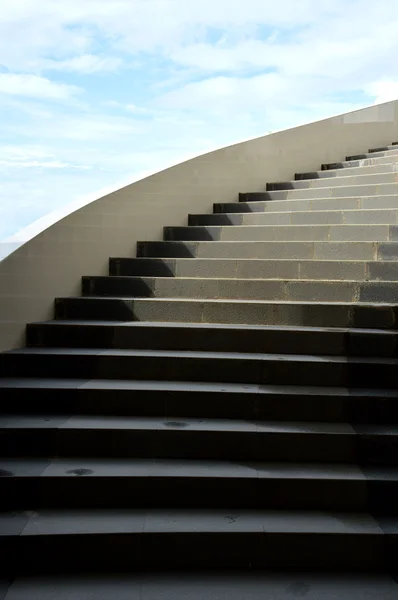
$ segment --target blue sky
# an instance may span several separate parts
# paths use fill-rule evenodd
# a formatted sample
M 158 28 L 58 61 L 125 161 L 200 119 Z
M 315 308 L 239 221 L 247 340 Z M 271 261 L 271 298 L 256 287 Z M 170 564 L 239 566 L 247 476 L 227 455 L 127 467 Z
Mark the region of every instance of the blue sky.
M 398 2 L 392 0 L 211 0 L 17 0 L 0 0 L 0 242 L 40 217 L 87 194 L 196 153 L 294 125 L 398 97 Z

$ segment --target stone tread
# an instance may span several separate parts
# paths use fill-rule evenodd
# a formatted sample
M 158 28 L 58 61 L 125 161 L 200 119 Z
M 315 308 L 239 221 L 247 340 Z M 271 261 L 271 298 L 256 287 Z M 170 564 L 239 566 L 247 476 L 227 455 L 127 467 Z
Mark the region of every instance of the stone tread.
M 204 600 L 275 600 L 292 600 L 295 596 L 315 600 L 395 600 L 398 593 L 398 585 L 392 576 L 385 574 L 349 574 L 345 572 L 325 573 L 302 571 L 299 575 L 295 572 L 241 572 L 237 569 L 227 572 L 214 569 L 208 572 L 192 573 L 185 571 L 176 571 L 170 574 L 155 572 L 143 574 L 132 574 L 104 573 L 97 575 L 89 574 L 19 578 L 12 582 L 3 581 L 4 588 L 0 587 L 0 600 L 100 600 Z M 3 588 L 5 596 L 1 596 Z
M 154 509 L 116 510 L 44 510 L 27 514 L 0 514 L 0 519 L 7 528 L 7 533 L 0 529 L 0 537 L 75 535 L 92 534 L 115 534 L 126 535 L 130 534 L 163 533 L 195 534 L 204 533 L 231 533 L 248 532 L 262 534 L 272 533 L 287 534 L 327 534 L 331 535 L 380 536 L 384 534 L 383 530 L 374 518 L 368 513 L 341 513 L 309 511 L 245 510 L 239 511 L 235 509 L 232 519 L 228 510 L 158 510 Z M 391 519 L 389 533 L 398 533 L 398 524 Z

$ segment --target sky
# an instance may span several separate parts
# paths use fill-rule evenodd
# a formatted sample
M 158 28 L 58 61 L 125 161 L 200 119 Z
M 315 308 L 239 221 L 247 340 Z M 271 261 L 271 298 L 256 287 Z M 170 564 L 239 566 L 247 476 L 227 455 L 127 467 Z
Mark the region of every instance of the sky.
M 35 220 L 83 196 L 195 154 L 274 131 L 398 97 L 398 1 L 392 0 L 179 0 L 0 0 L 0 243 Z

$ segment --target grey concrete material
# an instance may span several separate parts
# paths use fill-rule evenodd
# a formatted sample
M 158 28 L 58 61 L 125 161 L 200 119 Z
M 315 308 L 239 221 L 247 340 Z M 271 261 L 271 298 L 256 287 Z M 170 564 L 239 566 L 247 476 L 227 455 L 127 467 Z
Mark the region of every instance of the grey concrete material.
M 363 262 L 340 261 L 334 260 L 336 261 L 299 261 L 299 274 L 297 279 L 308 279 L 313 280 L 320 279 L 324 280 L 326 277 L 331 280 L 353 280 L 360 281 L 365 279 L 367 274 L 367 263 Z
M 64 535 L 77 535 L 93 533 L 97 534 L 104 533 L 140 533 L 144 531 L 145 511 L 136 509 L 138 510 L 119 510 L 111 511 L 91 510 L 49 511 L 43 510 L 33 513 L 23 531 L 22 536 L 32 536 L 45 535 L 49 536 Z
M 341 513 L 295 510 L 246 510 L 230 512 L 223 510 L 197 510 L 193 509 L 165 510 L 154 509 L 142 510 L 97 510 L 93 511 L 79 510 L 63 511 L 59 510 L 49 511 L 42 510 L 31 515 L 21 536 L 42 535 L 72 535 L 88 533 L 161 533 L 182 533 L 217 532 L 231 534 L 241 532 L 276 533 L 280 534 L 293 533 L 346 534 L 383 536 L 384 533 L 374 518 L 369 513 Z
M 246 211 L 249 212 L 274 212 L 307 211 L 312 210 L 312 204 L 316 210 L 318 206 L 321 210 L 327 208 L 328 210 L 331 200 L 327 199 L 322 199 L 314 201 L 308 199 L 306 200 L 279 200 L 250 202 L 242 202 L 236 203 L 238 211 L 240 206 L 246 207 L 251 210 Z M 357 208 L 359 205 L 359 198 L 347 198 L 348 207 L 353 208 Z
M 297 301 L 305 300 L 335 302 L 355 302 L 357 298 L 359 284 L 354 282 L 332 281 L 327 282 L 323 281 L 291 281 L 286 284 L 286 296 L 282 299 Z
M 290 213 L 291 218 L 290 223 L 296 225 L 303 224 L 343 224 L 345 221 L 345 212 L 337 210 L 331 211 L 324 211 L 302 212 L 298 212 Z
M 392 329 L 396 327 L 397 320 L 394 305 L 373 303 L 369 304 L 334 303 L 273 301 L 215 300 L 210 300 L 187 298 L 145 298 L 132 301 L 132 318 L 137 321 L 155 322 L 226 323 L 259 325 L 263 324 L 297 326 L 295 325 L 330 327 L 352 327 Z M 99 301 L 94 298 L 77 299 L 87 307 L 87 311 Z M 63 299 L 64 313 L 68 312 L 69 299 Z M 109 319 L 109 314 L 107 310 L 101 317 Z M 75 311 L 72 318 L 83 318 Z M 76 308 L 80 304 L 73 302 Z
M 392 228 L 388 225 L 337 225 L 333 226 L 329 226 L 329 241 L 381 241 L 391 241 L 391 232 Z
M 238 276 L 238 265 L 241 261 L 234 259 L 224 259 L 220 258 L 208 259 L 200 259 L 198 258 L 193 261 L 190 259 L 177 259 L 175 275 L 178 277 L 194 277 L 192 276 L 207 277 L 211 272 L 211 277 L 221 278 L 222 277 L 234 277 Z
M 298 279 L 291 279 L 273 278 L 249 279 L 235 278 L 231 279 L 197 278 L 145 278 L 145 282 L 151 293 L 140 293 L 135 297 L 178 298 L 194 298 L 199 300 L 212 299 L 219 299 L 294 300 L 318 300 L 332 302 L 355 302 L 359 300 L 373 302 L 395 302 L 398 295 L 398 288 L 395 282 L 363 281 L 365 274 L 365 265 L 359 266 L 362 271 L 360 280 L 349 280 L 339 275 L 339 264 L 327 271 L 326 265 L 323 273 L 314 269 L 316 279 L 310 279 L 311 272 L 303 270 L 304 278 L 299 275 Z M 348 279 L 349 266 L 345 272 Z M 110 287 L 106 294 L 113 293 Z M 127 278 L 133 282 L 136 278 Z
M 379 195 L 398 194 L 398 182 L 393 183 L 339 186 L 332 186 L 328 187 L 291 190 L 275 191 L 266 192 L 267 197 L 263 199 L 273 200 L 285 200 L 302 199 L 325 198 L 348 197 L 352 196 L 359 197 L 375 196 Z
M 374 174 L 367 174 L 360 172 L 358 174 L 352 175 L 345 174 L 341 177 L 328 179 L 324 177 L 311 179 L 289 181 L 285 182 L 271 183 L 267 183 L 267 191 L 291 189 L 308 189 L 328 187 L 347 186 L 396 183 L 398 177 L 396 172 L 387 173 L 383 172 Z M 329 171 L 323 171 L 326 173 Z
M 0 513 L 0 541 L 2 537 L 17 536 L 21 535 L 29 520 L 29 511 L 19 512 Z
M 260 383 L 277 384 L 285 381 L 288 372 L 292 385 L 358 385 L 357 377 L 361 376 L 364 386 L 377 387 L 377 382 L 388 390 L 396 385 L 396 359 L 385 357 L 379 359 L 364 357 L 349 358 L 349 370 L 346 357 L 278 354 L 187 351 L 110 350 L 101 354 L 101 360 L 96 360 L 93 368 L 92 351 L 87 349 L 84 355 L 65 350 L 56 352 L 52 349 L 30 349 L 29 353 L 9 354 L 3 362 L 10 374 L 19 373 L 28 376 L 43 376 L 49 369 L 61 377 L 69 377 L 77 368 L 95 376 L 99 374 L 108 379 L 148 378 L 149 374 L 154 379 L 189 380 L 226 381 L 233 383 Z M 97 420 L 90 416 L 87 425 L 82 417 L 71 418 L 59 426 L 57 418 L 49 418 L 49 422 L 44 428 L 32 417 L 24 419 L 21 425 L 18 416 L 3 429 L 2 447 L 4 453 L 11 436 L 19 432 L 25 436 L 24 429 L 39 439 L 37 432 L 41 431 L 43 439 L 54 443 L 54 429 L 64 432 L 61 438 L 65 444 L 64 452 L 73 452 L 69 447 L 71 435 L 75 436 L 77 429 L 74 423 L 81 423 L 86 434 L 97 427 L 102 431 L 102 435 L 109 435 L 109 431 L 117 428 L 121 435 L 122 429 L 146 430 L 153 429 L 152 420 L 146 425 L 146 421 L 140 417 L 139 421 L 122 421 L 118 418 Z M 129 447 L 127 456 L 135 456 L 131 452 L 144 452 L 136 456 L 147 456 L 148 448 Z M 94 451 L 102 453 L 111 450 L 97 445 Z M 18 456 L 24 455 L 26 449 L 22 444 L 18 449 Z M 83 449 L 76 445 L 72 448 L 75 456 Z M 221 427 L 216 425 L 217 432 L 221 431 Z M 106 431 L 104 427 L 105 420 L 108 425 Z M 204 428 L 209 429 L 207 420 Z
M 48 460 L 38 459 L 30 460 L 8 459 L 0 459 L 0 471 L 3 477 L 36 477 L 42 475 L 50 463 Z
M 316 211 L 300 212 L 270 212 L 262 213 L 244 214 L 242 218 L 242 225 L 283 225 L 320 224 L 340 224 L 344 222 L 342 211 Z M 393 221 L 395 224 L 396 220 Z
M 21 578 L 16 580 L 10 588 L 6 600 L 176 600 L 243 600 L 290 600 L 303 597 L 307 600 L 395 600 L 398 586 L 393 577 L 386 574 L 365 574 L 293 572 L 224 572 L 214 571 L 197 573 L 175 572 L 171 574 L 157 573 L 134 575 L 83 575 L 70 577 Z
M 262 324 L 285 325 L 291 326 L 300 325 L 334 327 L 343 327 L 356 326 L 354 306 L 341 304 L 327 304 L 291 302 L 270 302 L 261 301 L 257 302 L 243 301 L 214 301 L 141 299 L 134 301 L 134 312 L 141 321 L 174 321 L 180 319 L 180 315 L 189 314 L 191 322 L 250 324 Z M 393 328 L 396 322 L 394 308 L 388 306 L 380 308 L 376 306 L 363 307 L 364 319 L 360 319 L 360 311 L 358 311 L 358 327 L 370 327 Z
M 398 197 L 394 195 L 384 195 L 386 196 L 367 197 L 361 198 L 359 208 L 364 209 L 396 209 L 398 206 Z
M 398 227 L 393 225 L 390 226 L 389 241 L 392 241 L 390 242 L 398 241 Z
M 201 258 L 274 259 L 295 259 L 344 260 L 376 260 L 378 247 L 377 242 L 335 242 L 327 241 L 313 242 L 305 241 L 297 242 L 293 241 L 245 242 L 234 241 L 236 242 L 198 242 L 197 256 Z M 392 248 L 389 253 L 390 243 L 379 245 L 386 249 L 382 252 L 387 256 L 395 252 Z M 398 250 L 396 256 L 398 257 Z
M 263 326 L 237 326 L 226 324 L 145 323 L 135 322 L 131 324 L 111 325 L 94 327 L 87 323 L 80 322 L 64 324 L 55 321 L 35 326 L 40 329 L 42 341 L 39 347 L 78 347 L 128 349 L 181 350 L 195 350 L 241 352 L 269 352 L 293 354 L 366 355 L 376 351 L 382 356 L 394 356 L 397 343 L 397 336 L 395 332 L 384 332 L 380 330 L 333 330 L 320 328 Z M 112 340 L 106 335 L 102 337 L 105 328 L 114 332 Z M 48 390 L 62 390 L 62 386 L 58 386 L 53 382 Z M 8 389 L 21 390 L 16 384 L 8 383 Z M 57 406 L 57 414 L 62 413 L 60 402 Z M 82 384 L 79 389 L 90 389 Z M 95 333 L 94 339 L 90 336 L 93 329 Z M 74 405 L 74 411 L 78 410 L 79 406 Z M 30 382 L 29 389 L 35 388 Z M 106 387 L 105 381 L 101 384 Z
M 380 245 L 375 242 L 335 242 L 330 241 L 326 242 L 314 242 L 314 259 L 323 260 L 339 260 L 343 261 L 348 260 L 376 260 L 378 249 Z
M 383 150 L 371 152 L 355 155 L 347 156 L 346 159 L 348 161 L 374 157 L 378 158 L 383 157 L 389 157 L 394 156 L 398 154 L 398 150 L 395 147 L 391 146 L 389 147 L 384 147 L 385 149 Z
M 398 281 L 398 262 L 379 262 L 373 262 L 368 264 L 367 267 L 369 279 L 375 281 L 377 280 Z
M 394 230 L 387 225 L 299 225 L 277 226 L 264 226 L 247 226 L 223 227 L 221 234 L 221 241 L 337 241 L 395 241 L 391 234 Z M 185 237 L 190 237 L 190 233 L 188 230 Z M 210 226 L 205 229 L 212 229 Z
M 136 245 L 136 252 L 137 258 L 146 258 L 151 257 L 162 258 L 171 257 L 169 258 L 180 257 L 185 257 L 187 258 L 194 257 L 196 253 L 197 242 L 175 242 L 167 241 L 169 242 L 161 241 L 138 241 Z
M 289 225 L 287 226 L 248 226 L 226 227 L 222 228 L 221 241 L 317 241 L 325 241 L 329 239 L 330 230 L 330 226 L 323 225 L 315 226 L 295 226 Z M 388 241 L 386 229 L 380 229 L 379 237 L 383 231 L 384 236 L 381 241 Z M 373 240 L 377 239 L 377 233 L 372 231 Z M 189 236 L 189 231 L 186 235 Z
M 398 172 L 398 159 L 393 160 L 389 158 L 390 162 L 386 163 L 373 164 L 369 165 L 360 165 L 353 167 L 348 167 L 332 170 L 332 169 L 303 173 L 297 173 L 294 178 L 298 181 L 308 179 L 312 179 L 336 177 L 342 177 L 359 175 L 363 175 L 385 173 L 391 173 Z M 361 163 L 365 161 L 357 161 Z
M 273 278 L 280 279 L 291 278 L 295 279 L 299 277 L 300 262 L 293 260 L 264 260 L 259 259 L 255 260 L 238 260 L 237 263 L 236 277 L 239 278 L 249 279 L 262 278 L 260 279 Z
M 82 574 L 72 575 L 18 578 L 10 587 L 5 600 L 142 600 L 142 588 L 141 577 L 137 574 L 126 575 L 125 574 L 100 574 L 102 575 Z
M 394 150 L 396 145 L 397 144 L 393 143 L 391 144 L 383 145 L 378 147 L 374 147 L 369 149 L 369 153 L 381 152 L 390 150 Z
M 125 478 L 142 477 L 197 478 L 220 478 L 225 480 L 240 479 L 257 479 L 258 471 L 256 463 L 252 465 L 246 465 L 231 461 L 221 461 L 191 460 L 183 458 L 179 459 L 59 459 L 53 460 L 44 474 L 45 477 L 62 477 L 66 478 L 77 477 L 73 474 L 83 471 L 92 471 L 89 473 L 80 475 L 84 477 L 108 477 L 112 478 L 119 477 Z M 324 475 L 319 466 L 311 465 L 307 468 L 303 465 L 303 477 L 325 478 L 338 477 L 354 480 L 361 480 L 360 469 L 356 470 L 354 466 L 345 465 L 327 466 Z M 289 469 L 288 465 L 280 469 L 272 464 L 269 468 L 269 477 L 279 478 L 284 477 L 284 473 Z M 290 469 L 292 472 L 294 466 L 290 465 Z M 263 463 L 259 464 L 263 469 Z
M 342 211 L 343 223 L 348 224 L 393 224 L 398 222 L 398 210 L 380 208 L 382 209 L 372 209 L 352 210 Z
M 398 260 L 398 242 L 391 242 L 387 243 L 381 243 L 377 245 L 377 260 L 388 261 L 394 261 Z
M 359 302 L 377 302 L 398 303 L 398 287 L 396 282 L 383 282 L 371 282 L 365 283 L 360 286 L 358 298 Z
M 194 259 L 176 259 L 175 270 L 175 277 L 187 278 L 260 279 L 323 279 L 343 280 L 386 279 L 396 280 L 398 269 L 394 263 L 387 262 L 351 261 L 345 255 L 343 260 L 334 259 L 328 260 L 304 259 L 293 258 L 288 260 L 276 258 L 262 259 Z M 113 290 L 112 285 L 114 278 L 103 278 L 108 285 L 109 294 Z M 96 278 L 92 278 L 95 284 Z M 373 272 L 378 274 L 373 276 Z M 148 285 L 152 289 L 152 284 Z M 33 326 L 29 326 L 31 330 Z
M 242 206 L 242 213 L 292 212 L 325 211 L 371 209 L 398 209 L 398 195 L 390 194 L 365 197 L 359 197 L 351 196 L 335 198 L 318 198 L 307 200 L 275 200 L 252 202 L 241 202 L 234 204 L 223 205 L 226 207 L 234 207 L 234 212 L 239 212 L 239 207 Z M 228 213 L 228 210 L 223 211 Z
M 256 241 L 250 242 L 238 241 L 228 242 L 224 241 L 222 242 L 198 242 L 197 251 L 197 258 L 225 258 L 258 259 L 279 258 L 283 259 L 294 258 L 298 258 L 309 259 L 313 257 L 314 251 L 314 242 L 299 242 L 291 241 L 287 242 L 269 241 Z
M 331 163 L 325 163 L 321 165 L 322 171 L 326 170 L 330 170 L 335 171 L 340 169 L 353 168 L 359 168 L 371 166 L 379 166 L 389 164 L 393 164 L 397 162 L 397 157 L 393 156 L 383 156 L 381 157 L 375 157 L 363 159 L 359 159 L 348 161 L 343 161 Z

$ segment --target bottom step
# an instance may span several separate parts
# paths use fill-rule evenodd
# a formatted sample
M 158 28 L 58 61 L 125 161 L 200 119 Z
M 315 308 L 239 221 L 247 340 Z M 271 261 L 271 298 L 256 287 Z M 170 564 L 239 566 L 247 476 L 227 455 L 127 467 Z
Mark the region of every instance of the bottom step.
M 138 575 L 102 574 L 98 576 L 90 575 L 75 575 L 68 577 L 55 577 L 18 579 L 12 584 L 0 582 L 0 600 L 205 600 L 293 600 L 302 598 L 308 600 L 395 600 L 398 596 L 398 585 L 391 575 L 376 575 L 333 573 L 328 574 L 305 572 L 222 572 L 212 571 L 196 573 L 174 572 L 169 574 L 155 573 Z
M 395 566 L 398 543 L 398 521 L 394 518 L 377 521 L 369 513 L 349 513 L 306 511 L 241 510 L 236 509 L 214 510 L 118 510 L 54 511 L 0 513 L 0 554 L 3 573 L 11 577 L 23 574 L 73 572 L 135 571 L 163 569 L 239 568 L 250 569 L 296 568 L 382 571 Z

